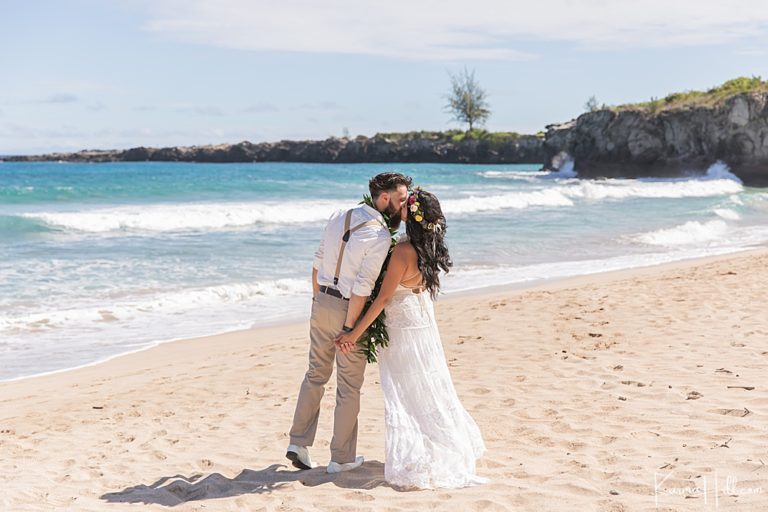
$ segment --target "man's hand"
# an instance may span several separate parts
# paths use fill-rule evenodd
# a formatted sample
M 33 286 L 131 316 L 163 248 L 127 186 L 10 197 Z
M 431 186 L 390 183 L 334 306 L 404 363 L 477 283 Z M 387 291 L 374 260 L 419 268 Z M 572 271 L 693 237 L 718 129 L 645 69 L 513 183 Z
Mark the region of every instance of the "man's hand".
M 347 354 L 353 351 L 357 342 L 359 336 L 355 336 L 353 332 L 339 334 L 334 340 L 334 342 L 338 350 L 345 354 Z

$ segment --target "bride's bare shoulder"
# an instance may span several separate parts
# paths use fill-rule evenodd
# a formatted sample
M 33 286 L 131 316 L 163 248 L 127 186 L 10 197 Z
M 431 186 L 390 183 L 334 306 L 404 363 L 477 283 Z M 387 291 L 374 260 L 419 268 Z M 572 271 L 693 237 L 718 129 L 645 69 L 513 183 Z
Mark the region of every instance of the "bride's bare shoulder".
M 411 242 L 406 239 L 399 242 L 395 247 L 393 251 L 393 255 L 407 260 L 417 257 L 415 249 L 411 243 Z

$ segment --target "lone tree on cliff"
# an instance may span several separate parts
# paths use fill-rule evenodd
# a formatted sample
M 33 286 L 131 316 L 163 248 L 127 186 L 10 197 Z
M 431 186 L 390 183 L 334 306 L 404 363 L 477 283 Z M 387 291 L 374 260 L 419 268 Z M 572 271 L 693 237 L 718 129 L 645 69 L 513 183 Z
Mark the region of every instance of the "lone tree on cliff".
M 584 106 L 585 110 L 588 112 L 595 112 L 599 110 L 600 108 L 598 104 L 598 102 L 595 96 L 593 95 L 588 99 Z
M 470 132 L 474 125 L 479 123 L 481 126 L 490 115 L 489 105 L 487 101 L 487 95 L 476 80 L 474 74 L 474 69 L 470 72 L 465 67 L 463 72 L 457 74 L 449 73 L 451 84 L 451 90 L 446 96 L 448 103 L 445 107 L 445 110 L 453 115 L 453 119 L 462 123 L 468 123 Z

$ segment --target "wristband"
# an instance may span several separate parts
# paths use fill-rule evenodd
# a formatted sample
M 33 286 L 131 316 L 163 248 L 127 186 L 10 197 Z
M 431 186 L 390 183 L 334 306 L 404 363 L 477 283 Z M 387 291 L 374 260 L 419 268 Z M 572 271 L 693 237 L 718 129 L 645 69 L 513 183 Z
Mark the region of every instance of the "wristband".
M 349 327 L 345 325 L 342 327 L 342 331 L 348 333 L 353 331 L 354 329 L 353 327 Z

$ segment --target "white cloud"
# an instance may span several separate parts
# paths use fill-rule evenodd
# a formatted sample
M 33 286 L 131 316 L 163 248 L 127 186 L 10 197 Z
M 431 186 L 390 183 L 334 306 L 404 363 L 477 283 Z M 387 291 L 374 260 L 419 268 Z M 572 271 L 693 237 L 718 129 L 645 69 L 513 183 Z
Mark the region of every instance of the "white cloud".
M 213 117 L 219 117 L 227 115 L 226 110 L 214 105 L 196 104 L 180 103 L 178 104 L 173 104 L 165 105 L 165 108 L 174 110 L 178 112 L 184 112 L 191 113 L 202 116 Z M 159 108 L 155 106 L 144 106 L 135 107 L 134 110 L 143 111 L 151 111 Z
M 74 126 L 70 125 L 63 125 L 59 128 L 42 128 L 16 123 L 10 122 L 0 126 L 0 136 L 10 138 L 46 139 L 51 138 L 63 138 L 86 135 L 85 131 Z
M 111 84 L 86 80 L 58 79 L 53 80 L 39 80 L 29 83 L 30 87 L 43 90 L 50 90 L 59 91 L 63 90 L 76 92 L 81 94 L 110 91 L 117 91 L 119 88 Z
M 498 59 L 515 60 L 535 58 L 522 44 L 551 41 L 571 43 L 583 47 L 615 48 L 620 47 L 670 47 L 708 45 L 765 37 L 768 13 L 763 1 L 745 0 L 735 5 L 715 0 L 580 0 L 546 0 L 536 3 L 529 0 L 479 0 L 469 3 L 457 0 L 444 0 L 367 2 L 358 0 L 331 0 L 324 2 L 305 0 L 284 0 L 280 3 L 266 0 L 225 0 L 214 2 L 203 0 L 136 0 L 147 11 L 146 29 L 176 40 L 237 49 L 324 53 L 360 54 L 410 59 L 460 60 L 475 59 Z
M 738 55 L 757 57 L 762 57 L 768 55 L 768 48 L 758 48 L 751 47 L 745 48 L 733 52 Z
M 251 105 L 243 109 L 243 112 L 248 113 L 267 113 L 276 112 L 279 110 L 277 106 L 269 102 L 261 102 Z
M 342 106 L 335 102 L 331 101 L 319 101 L 321 102 L 309 103 L 304 103 L 295 108 L 298 110 L 325 110 L 327 111 L 342 110 Z
M 78 101 L 78 97 L 72 94 L 66 93 L 56 93 L 43 100 L 40 100 L 39 103 L 51 103 L 55 104 L 60 103 L 73 103 Z
M 225 112 L 220 108 L 215 106 L 205 105 L 201 105 L 193 108 L 193 112 L 200 115 L 207 116 L 215 117 L 224 116 Z
M 344 107 L 335 101 L 329 101 L 307 102 L 292 106 L 284 107 L 282 111 L 340 111 L 344 109 Z M 249 113 L 271 113 L 281 111 L 275 104 L 268 102 L 260 102 L 242 109 L 242 112 Z

